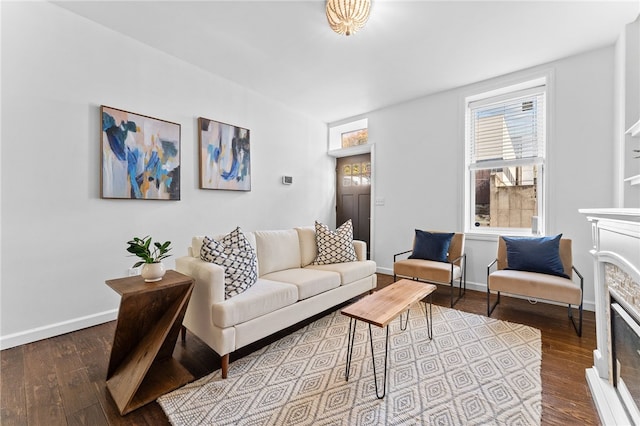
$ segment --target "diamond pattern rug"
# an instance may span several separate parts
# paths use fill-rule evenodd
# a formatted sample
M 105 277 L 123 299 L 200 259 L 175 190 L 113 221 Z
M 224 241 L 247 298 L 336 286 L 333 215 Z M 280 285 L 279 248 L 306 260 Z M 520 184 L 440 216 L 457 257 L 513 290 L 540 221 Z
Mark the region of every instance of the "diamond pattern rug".
M 424 307 L 421 302 L 411 309 L 408 329 L 401 332 L 398 318 L 391 325 L 387 393 L 383 400 L 376 399 L 370 343 L 367 324 L 358 322 L 349 382 L 344 379 L 349 319 L 337 311 L 249 355 L 230 364 L 228 379 L 222 379 L 220 370 L 159 398 L 158 402 L 173 425 L 465 425 L 539 425 L 541 414 L 541 331 L 531 327 L 433 305 L 433 341 L 428 339 Z M 384 356 L 384 331 L 373 326 L 374 346 L 379 385 L 381 386 Z

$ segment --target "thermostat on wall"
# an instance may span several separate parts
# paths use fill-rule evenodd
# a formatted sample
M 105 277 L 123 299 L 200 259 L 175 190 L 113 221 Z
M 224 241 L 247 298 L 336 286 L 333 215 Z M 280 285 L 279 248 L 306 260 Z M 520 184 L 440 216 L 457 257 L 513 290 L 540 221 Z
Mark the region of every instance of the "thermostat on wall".
M 291 176 L 282 176 L 282 183 L 288 185 L 292 184 L 293 180 L 293 177 Z

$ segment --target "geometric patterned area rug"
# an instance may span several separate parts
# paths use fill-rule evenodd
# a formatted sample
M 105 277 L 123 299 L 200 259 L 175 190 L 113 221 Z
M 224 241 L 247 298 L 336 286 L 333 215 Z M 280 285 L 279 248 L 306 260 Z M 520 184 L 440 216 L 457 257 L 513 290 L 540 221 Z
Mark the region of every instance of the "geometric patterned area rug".
M 382 400 L 376 399 L 368 325 L 358 321 L 349 381 L 344 380 L 349 318 L 336 311 L 281 339 L 230 364 L 228 379 L 222 379 L 220 370 L 159 398 L 158 402 L 173 425 L 512 425 L 539 425 L 541 416 L 541 334 L 534 328 L 433 305 L 433 340 L 428 339 L 424 305 L 420 302 L 411 309 L 408 329 L 401 332 L 399 318 L 390 324 L 387 394 Z M 384 330 L 372 326 L 379 387 L 383 378 Z

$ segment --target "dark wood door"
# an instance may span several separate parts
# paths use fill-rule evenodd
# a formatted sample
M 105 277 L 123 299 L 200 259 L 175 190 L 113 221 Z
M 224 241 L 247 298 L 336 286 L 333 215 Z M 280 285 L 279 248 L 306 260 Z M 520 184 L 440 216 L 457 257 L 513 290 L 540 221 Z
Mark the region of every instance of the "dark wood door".
M 336 209 L 336 228 L 351 218 L 353 223 L 354 239 L 365 241 L 367 245 L 367 258 L 370 259 L 370 220 L 371 198 L 371 154 L 362 154 L 354 156 L 338 158 L 336 174 L 337 178 Z

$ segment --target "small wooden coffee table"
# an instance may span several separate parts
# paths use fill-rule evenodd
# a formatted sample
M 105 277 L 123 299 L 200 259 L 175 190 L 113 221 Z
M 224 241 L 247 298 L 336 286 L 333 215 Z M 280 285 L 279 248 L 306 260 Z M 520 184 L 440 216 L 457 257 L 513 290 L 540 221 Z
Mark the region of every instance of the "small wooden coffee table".
M 409 319 L 409 309 L 415 303 L 429 296 L 428 310 L 425 301 L 425 317 L 427 322 L 429 339 L 433 339 L 432 326 L 432 312 L 431 295 L 436 289 L 435 285 L 406 279 L 402 279 L 390 285 L 365 297 L 342 310 L 342 314 L 350 317 L 349 332 L 345 377 L 348 382 L 357 321 L 363 321 L 369 324 L 369 338 L 371 347 L 376 393 L 378 399 L 384 398 L 386 391 L 389 336 L 389 323 L 396 318 L 400 317 L 401 330 L 406 330 Z M 378 388 L 371 324 L 381 328 L 386 327 L 386 333 L 384 373 L 382 396 L 379 392 Z M 403 326 L 402 319 L 403 311 L 407 311 L 407 319 Z

